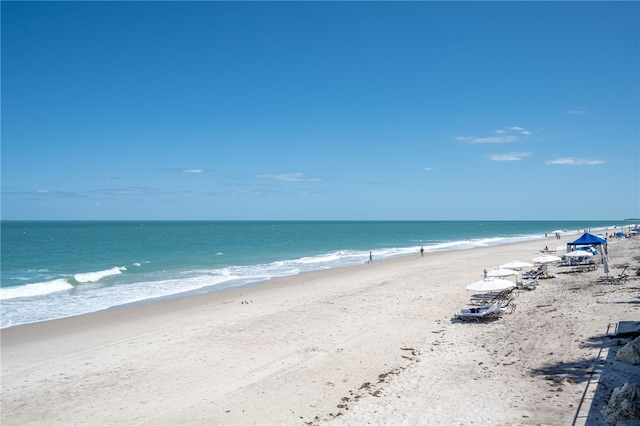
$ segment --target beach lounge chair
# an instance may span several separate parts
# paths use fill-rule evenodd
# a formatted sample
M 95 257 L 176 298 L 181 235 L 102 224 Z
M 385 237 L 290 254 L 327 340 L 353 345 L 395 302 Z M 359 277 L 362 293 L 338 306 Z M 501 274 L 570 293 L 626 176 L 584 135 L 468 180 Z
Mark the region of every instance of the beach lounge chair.
M 512 295 L 510 299 L 506 300 L 496 301 L 499 310 L 501 314 L 510 314 L 514 312 L 516 308 L 516 301 L 515 303 L 516 296 Z M 494 304 L 492 303 L 488 303 L 483 305 L 468 309 L 463 310 L 463 312 L 477 312 L 488 309 Z
M 468 309 L 464 309 L 459 313 L 454 315 L 454 318 L 458 319 L 462 321 L 484 321 L 498 319 L 503 313 L 500 302 L 497 302 L 487 307 L 483 307 Z
M 492 302 L 498 298 L 495 296 L 490 295 L 490 294 L 483 293 L 481 294 L 475 294 L 470 297 L 470 303 L 474 305 L 483 305 L 490 304 L 490 302 Z
M 534 269 L 523 273 L 522 276 L 523 279 L 538 279 L 544 276 L 546 271 L 544 267 L 539 267 L 541 268 Z
M 539 283 L 539 278 L 537 277 L 535 278 L 524 279 L 523 281 L 518 282 L 517 288 L 521 289 L 522 290 L 535 290 L 537 286 Z
M 628 274 L 626 274 L 626 270 L 630 267 L 627 264 L 619 275 L 610 275 L 600 276 L 597 280 L 597 284 L 621 284 L 625 282 L 628 277 Z
M 507 302 L 516 298 L 519 293 L 513 291 L 513 288 L 504 290 L 495 294 L 485 293 L 481 293 L 472 295 L 470 299 L 470 303 L 476 305 L 482 305 L 491 304 L 500 301 Z

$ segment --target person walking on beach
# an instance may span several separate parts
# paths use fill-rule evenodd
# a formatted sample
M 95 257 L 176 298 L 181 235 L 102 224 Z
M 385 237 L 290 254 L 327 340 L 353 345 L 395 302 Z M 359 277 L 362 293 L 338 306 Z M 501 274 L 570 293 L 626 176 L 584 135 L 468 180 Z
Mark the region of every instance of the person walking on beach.
M 422 246 L 420 250 L 421 256 L 422 258 L 424 255 L 424 247 Z
M 369 259 L 368 263 L 372 263 L 373 259 L 372 258 L 372 252 L 370 251 L 369 255 Z

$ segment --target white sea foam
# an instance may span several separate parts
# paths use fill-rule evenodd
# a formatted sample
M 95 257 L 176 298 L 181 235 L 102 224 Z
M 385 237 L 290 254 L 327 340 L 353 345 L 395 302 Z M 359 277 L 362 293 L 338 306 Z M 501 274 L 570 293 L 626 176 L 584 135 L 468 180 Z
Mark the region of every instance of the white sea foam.
M 19 298 L 35 297 L 68 290 L 74 287 L 64 279 L 57 279 L 47 282 L 35 283 L 12 287 L 0 288 L 0 300 L 7 300 Z
M 117 275 L 121 274 L 124 271 L 126 271 L 126 267 L 114 267 L 109 269 L 100 271 L 74 274 L 73 278 L 79 283 L 93 283 L 99 281 L 99 280 L 108 276 Z
M 28 284 L 17 286 L 6 287 L 0 288 L 0 300 L 8 300 L 12 299 L 42 296 L 72 289 L 73 285 L 65 278 L 54 279 L 54 280 Z M 122 274 L 121 273 L 126 270 L 126 267 L 115 267 L 107 270 L 84 273 L 80 273 L 73 275 L 73 279 L 78 283 L 94 283 L 105 277 Z
M 88 288 L 82 291 L 74 292 L 72 304 L 68 295 L 63 291 L 74 287 L 63 279 L 56 280 L 51 282 L 26 285 L 13 288 L 2 288 L 0 294 L 2 298 L 2 307 L 5 314 L 0 317 L 0 328 L 94 312 L 114 307 L 177 294 L 209 286 L 214 286 L 219 283 L 238 278 L 234 276 L 221 276 L 200 275 L 196 276 L 146 281 L 140 281 L 130 284 Z

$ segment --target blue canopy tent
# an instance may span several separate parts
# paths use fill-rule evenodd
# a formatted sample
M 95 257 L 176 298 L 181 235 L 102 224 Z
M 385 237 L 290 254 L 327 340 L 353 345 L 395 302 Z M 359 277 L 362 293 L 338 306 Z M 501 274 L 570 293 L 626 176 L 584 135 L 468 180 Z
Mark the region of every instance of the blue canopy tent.
M 585 246 L 604 246 L 604 250 L 606 251 L 606 244 L 607 244 L 606 240 L 595 235 L 588 233 L 584 233 L 581 237 L 576 240 L 572 242 L 567 243 L 567 251 L 570 251 L 578 247 Z

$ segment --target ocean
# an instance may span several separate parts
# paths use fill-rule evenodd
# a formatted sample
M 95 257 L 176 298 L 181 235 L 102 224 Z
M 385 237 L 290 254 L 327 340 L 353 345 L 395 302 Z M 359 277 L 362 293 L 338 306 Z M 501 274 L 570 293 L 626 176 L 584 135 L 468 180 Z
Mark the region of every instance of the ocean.
M 375 262 L 399 256 L 417 254 L 422 246 L 426 253 L 445 250 L 465 249 L 539 239 L 557 232 L 579 235 L 585 228 L 597 233 L 618 227 L 630 226 L 628 222 L 619 221 L 1 221 L 1 240 L 0 328 L 78 315 L 135 303 L 148 303 L 162 298 L 218 291 L 262 282 L 273 278 L 364 263 L 372 252 Z

